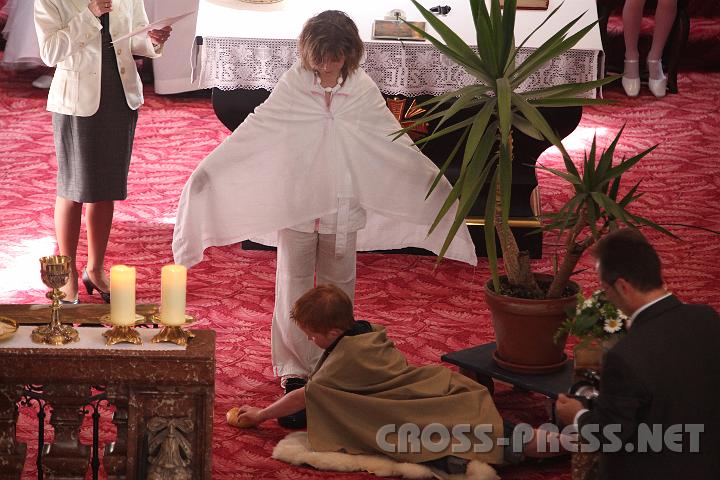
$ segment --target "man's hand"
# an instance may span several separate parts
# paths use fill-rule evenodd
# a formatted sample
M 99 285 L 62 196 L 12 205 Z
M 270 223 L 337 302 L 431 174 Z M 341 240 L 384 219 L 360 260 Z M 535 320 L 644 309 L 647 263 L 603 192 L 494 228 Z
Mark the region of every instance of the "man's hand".
M 563 394 L 559 394 L 555 405 L 556 417 L 563 426 L 572 425 L 577 412 L 584 408 L 583 404 L 578 400 Z
M 112 11 L 112 0 L 91 0 L 88 7 L 93 14 L 97 17 L 99 17 L 104 14 Z
M 151 40 L 154 45 L 159 46 L 164 44 L 168 39 L 172 30 L 172 26 L 168 26 L 161 29 L 151 30 L 148 32 L 148 36 Z

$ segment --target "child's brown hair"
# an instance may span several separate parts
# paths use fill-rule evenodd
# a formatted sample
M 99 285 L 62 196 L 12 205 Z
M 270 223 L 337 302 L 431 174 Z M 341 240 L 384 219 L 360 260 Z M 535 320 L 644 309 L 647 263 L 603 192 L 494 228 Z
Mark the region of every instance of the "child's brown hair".
M 299 38 L 298 46 L 302 67 L 313 72 L 315 66 L 321 65 L 326 61 L 344 57 L 345 61 L 342 71 L 342 77 L 346 78 L 358 68 L 364 52 L 364 45 L 359 35 L 357 27 L 351 18 L 343 12 L 335 10 L 327 10 L 309 19 L 305 24 Z
M 326 334 L 335 328 L 344 331 L 352 327 L 354 320 L 352 303 L 348 295 L 335 285 L 327 284 L 322 284 L 306 292 L 295 303 L 290 314 L 291 319 L 300 327 L 318 334 Z

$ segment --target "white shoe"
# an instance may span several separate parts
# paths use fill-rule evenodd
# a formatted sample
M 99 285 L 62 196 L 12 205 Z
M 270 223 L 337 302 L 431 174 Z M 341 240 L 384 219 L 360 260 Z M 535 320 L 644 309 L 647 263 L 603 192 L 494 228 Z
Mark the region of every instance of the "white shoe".
M 640 89 L 641 83 L 640 78 L 630 78 L 623 76 L 622 79 L 622 85 L 627 96 L 634 97 L 638 96 Z
M 627 96 L 632 97 L 638 96 L 640 89 L 640 79 L 638 75 L 636 78 L 631 78 L 627 77 L 624 72 L 622 79 L 622 85 Z M 628 71 L 627 64 L 638 64 L 638 60 L 629 60 L 625 59 L 624 61 L 626 65 L 624 70 Z M 634 69 L 637 71 L 637 68 Z
M 32 81 L 32 86 L 39 89 L 49 89 L 52 81 L 52 76 L 48 75 L 41 75 L 41 76 Z
M 662 78 L 658 79 L 649 78 L 648 82 L 648 86 L 650 90 L 657 98 L 661 98 L 666 95 L 667 87 L 667 79 L 663 72 Z M 662 73 L 662 69 L 661 60 L 647 60 L 648 64 L 655 63 L 659 64 Z

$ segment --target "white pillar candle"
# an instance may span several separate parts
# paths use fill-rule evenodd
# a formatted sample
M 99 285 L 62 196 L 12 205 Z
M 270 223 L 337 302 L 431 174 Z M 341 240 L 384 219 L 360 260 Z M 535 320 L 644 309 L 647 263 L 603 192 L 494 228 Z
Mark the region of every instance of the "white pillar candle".
M 136 321 L 135 312 L 135 299 L 136 271 L 134 267 L 130 267 L 123 265 L 116 265 L 110 268 L 110 286 L 111 302 L 110 306 L 111 324 L 123 326 L 130 326 L 134 325 Z
M 181 265 L 165 265 L 161 271 L 161 297 L 160 320 L 162 324 L 170 326 L 182 326 L 185 322 L 186 293 L 187 275 L 187 268 Z

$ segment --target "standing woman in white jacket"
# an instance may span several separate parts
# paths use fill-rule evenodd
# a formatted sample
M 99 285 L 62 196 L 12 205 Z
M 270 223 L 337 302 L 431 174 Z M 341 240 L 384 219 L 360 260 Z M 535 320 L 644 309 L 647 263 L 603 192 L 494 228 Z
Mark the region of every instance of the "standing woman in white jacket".
M 115 201 L 127 198 L 127 178 L 139 105 L 143 103 L 142 84 L 132 55 L 139 55 L 153 58 L 159 56 L 171 29 L 154 30 L 115 42 L 112 40 L 148 24 L 142 0 L 70 0 L 35 0 L 35 23 L 42 60 L 49 66 L 57 66 L 48 97 L 47 109 L 53 113 L 53 127 L 58 165 L 57 190 L 54 219 L 59 253 L 73 258 L 73 275 L 63 289 L 67 303 L 78 303 L 78 272 L 76 262 L 83 203 L 87 203 L 86 215 L 88 258 L 82 279 L 89 295 L 96 289 L 105 302 L 110 302 L 109 283 L 104 270 L 104 259 L 112 222 Z

